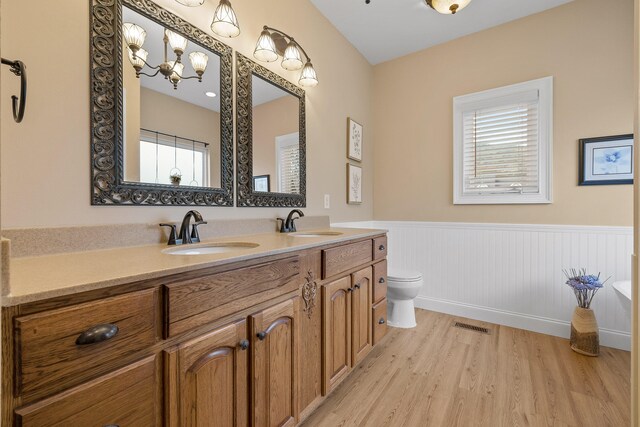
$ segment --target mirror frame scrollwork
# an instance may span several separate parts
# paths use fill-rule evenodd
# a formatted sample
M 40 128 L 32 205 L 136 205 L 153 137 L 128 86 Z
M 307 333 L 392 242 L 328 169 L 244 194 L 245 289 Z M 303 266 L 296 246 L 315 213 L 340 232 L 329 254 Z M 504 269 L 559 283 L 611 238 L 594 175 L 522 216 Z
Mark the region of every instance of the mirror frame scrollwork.
M 90 21 L 90 84 L 92 205 L 157 205 L 233 206 L 233 98 L 232 49 L 191 24 L 149 0 L 91 0 Z M 193 187 L 175 187 L 171 185 L 133 182 L 127 182 L 124 178 L 123 115 L 122 89 L 123 85 L 122 58 L 122 6 L 126 6 L 165 27 L 180 33 L 188 39 L 219 55 L 220 59 L 220 146 L 221 188 Z
M 241 54 L 236 52 L 236 146 L 236 195 L 238 207 L 306 207 L 306 131 L 305 108 L 305 91 L 275 73 L 256 63 Z M 253 133 L 252 110 L 252 78 L 253 74 L 291 94 L 299 99 L 299 137 L 300 159 L 300 194 L 292 194 L 272 192 L 256 192 L 253 188 L 253 150 L 252 137 Z

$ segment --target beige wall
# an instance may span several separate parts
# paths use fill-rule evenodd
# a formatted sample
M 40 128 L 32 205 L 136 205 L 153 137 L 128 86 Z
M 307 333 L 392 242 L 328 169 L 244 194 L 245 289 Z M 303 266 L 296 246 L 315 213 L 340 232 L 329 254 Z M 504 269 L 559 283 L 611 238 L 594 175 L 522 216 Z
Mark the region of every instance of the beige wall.
M 253 114 L 252 118 L 254 147 L 253 145 L 253 176 L 269 174 L 272 191 L 277 191 L 276 172 L 276 148 L 275 141 L 276 137 L 293 133 L 300 131 L 298 119 L 299 105 L 298 98 L 288 95 L 270 102 L 264 103 L 253 108 Z
M 4 18 L 0 36 L 4 57 L 24 59 L 29 69 L 29 96 L 25 121 L 20 125 L 11 123 L 10 97 L 3 97 L 0 102 L 3 125 L 0 135 L 2 142 L 2 227 L 21 227 L 168 221 L 180 219 L 186 211 L 186 207 L 90 207 L 91 184 L 89 162 L 89 4 L 88 0 L 37 1 L 2 0 L 0 12 Z M 233 0 L 233 6 L 240 21 L 242 33 L 238 38 L 223 41 L 250 58 L 263 25 L 267 24 L 292 34 L 312 56 L 321 85 L 307 90 L 307 214 L 330 214 L 333 220 L 372 220 L 373 179 L 372 174 L 373 156 L 372 143 L 365 152 L 364 205 L 352 206 L 346 205 L 345 164 L 345 121 L 347 116 L 356 117 L 366 127 L 371 125 L 373 68 L 320 13 L 310 2 L 298 0 L 257 1 L 253 0 Z M 187 8 L 171 0 L 156 1 L 208 32 L 217 1 L 208 1 L 200 8 Z M 273 217 L 285 215 L 289 209 L 221 208 L 199 208 L 206 219 L 228 218 Z M 296 84 L 299 73 L 284 71 L 277 62 L 266 66 Z M 2 72 L 2 88 L 16 88 L 16 78 L 9 73 Z M 331 210 L 323 209 L 323 194 L 331 194 Z M 26 15 L 30 25 L 23 24 Z
M 124 104 L 125 127 L 124 138 L 124 154 L 125 180 L 135 182 L 140 181 L 140 156 L 139 143 L 140 139 L 141 99 L 141 90 L 140 81 L 136 76 L 135 70 L 130 63 L 126 53 L 125 45 L 123 43 L 123 70 Z
M 613 225 L 632 225 L 632 186 L 578 187 L 578 138 L 629 133 L 633 132 L 633 0 L 617 0 L 604 3 L 596 0 L 577 0 L 566 5 L 472 35 L 376 66 L 374 70 L 374 88 L 375 192 L 374 217 L 380 220 L 402 220 Z M 468 206 L 452 205 L 452 97 L 534 79 L 546 76 L 554 76 L 554 130 L 553 205 Z
M 221 186 L 220 163 L 220 114 L 216 112 L 176 98 L 142 87 L 141 92 L 140 123 L 142 128 L 193 139 L 204 142 L 209 143 L 210 163 L 210 186 L 217 188 Z M 187 183 L 191 181 L 189 177 Z

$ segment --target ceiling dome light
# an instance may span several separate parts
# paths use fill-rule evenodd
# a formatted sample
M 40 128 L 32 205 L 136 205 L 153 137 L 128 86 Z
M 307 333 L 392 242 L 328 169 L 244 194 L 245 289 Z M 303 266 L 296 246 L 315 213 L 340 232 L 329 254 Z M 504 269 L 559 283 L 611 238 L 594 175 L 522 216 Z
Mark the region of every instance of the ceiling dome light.
M 302 68 L 304 64 L 301 57 L 301 53 L 295 41 L 291 40 L 288 44 L 284 52 L 283 59 L 281 65 L 285 70 L 293 71 L 298 70 Z
M 254 57 L 259 60 L 265 62 L 273 62 L 278 59 L 278 55 L 276 49 L 275 43 L 270 33 L 267 29 L 264 29 L 261 34 L 257 42 L 256 48 L 254 52 Z
M 135 53 L 141 48 L 144 43 L 147 34 L 145 30 L 141 27 L 133 23 L 124 23 L 122 27 L 123 29 L 123 35 L 126 42 L 131 51 Z
M 213 98 L 217 96 L 215 92 L 207 91 L 209 92 L 205 92 L 205 95 L 208 97 Z
M 472 0 L 426 0 L 427 4 L 432 8 L 438 12 L 442 14 L 454 14 L 459 11 L 465 8 Z
M 216 34 L 222 37 L 232 38 L 238 36 L 240 33 L 240 27 L 235 13 L 229 1 L 230 0 L 221 0 L 215 11 L 213 21 L 211 25 L 211 30 Z
M 312 65 L 310 61 L 308 61 L 302 70 L 300 79 L 299 80 L 299 84 L 304 87 L 313 87 L 318 85 L 318 81 L 316 72 Z
M 205 0 L 176 0 L 176 2 L 185 6 L 191 7 L 195 7 L 200 6 L 204 3 Z

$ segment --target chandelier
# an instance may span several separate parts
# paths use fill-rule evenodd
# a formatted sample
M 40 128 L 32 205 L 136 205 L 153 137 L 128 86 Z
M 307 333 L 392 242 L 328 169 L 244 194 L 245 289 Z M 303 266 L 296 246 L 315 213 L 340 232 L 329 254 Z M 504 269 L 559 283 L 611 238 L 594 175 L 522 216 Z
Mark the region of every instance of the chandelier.
M 189 53 L 189 59 L 192 67 L 196 75 L 188 76 L 184 76 L 184 65 L 182 62 L 182 56 L 186 49 L 188 42 L 186 38 L 168 29 L 165 29 L 163 38 L 164 48 L 164 55 L 163 62 L 156 66 L 151 65 L 147 62 L 148 52 L 142 48 L 146 38 L 146 31 L 141 27 L 133 23 L 123 23 L 123 35 L 128 47 L 128 57 L 136 72 L 136 78 L 142 75 L 150 77 L 154 77 L 160 74 L 172 84 L 175 90 L 182 79 L 197 79 L 202 83 L 202 77 L 206 69 L 209 58 L 205 53 L 197 51 Z M 168 53 L 169 45 L 176 56 L 174 60 L 169 60 Z M 151 74 L 142 72 L 145 66 L 152 70 L 157 70 Z
M 304 87 L 315 87 L 318 83 L 317 76 L 310 59 L 305 50 L 291 37 L 282 31 L 266 26 L 264 26 L 260 36 L 259 36 L 254 53 L 254 57 L 259 60 L 265 62 L 273 62 L 277 60 L 280 54 L 283 58 L 280 66 L 286 70 L 291 71 L 302 70 L 299 79 L 299 84 Z M 306 62 L 303 62 L 302 56 L 303 54 Z
M 211 30 L 216 34 L 220 36 L 230 38 L 238 36 L 240 33 L 240 27 L 235 13 L 231 5 L 229 0 L 220 0 L 219 4 L 216 8 L 211 26 Z M 203 5 L 205 0 L 176 0 L 177 3 L 190 7 L 197 7 Z

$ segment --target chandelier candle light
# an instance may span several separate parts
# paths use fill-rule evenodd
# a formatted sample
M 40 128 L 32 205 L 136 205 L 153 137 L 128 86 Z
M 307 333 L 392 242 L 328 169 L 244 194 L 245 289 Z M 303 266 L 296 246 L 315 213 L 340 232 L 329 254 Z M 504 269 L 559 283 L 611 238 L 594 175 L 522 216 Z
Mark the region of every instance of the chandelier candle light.
M 124 23 L 122 28 L 123 36 L 128 47 L 128 57 L 136 72 L 136 78 L 142 75 L 150 77 L 154 77 L 160 73 L 165 79 L 169 80 L 176 90 L 179 82 L 183 79 L 192 79 L 197 78 L 199 82 L 202 82 L 202 78 L 207 66 L 209 58 L 204 52 L 195 51 L 189 54 L 189 59 L 192 67 L 196 74 L 195 76 L 184 76 L 184 65 L 181 60 L 188 44 L 188 40 L 179 34 L 165 28 L 163 39 L 164 47 L 164 60 L 159 66 L 152 66 L 147 62 L 148 52 L 142 48 L 147 35 L 146 31 L 141 27 L 134 23 Z M 176 56 L 175 60 L 168 60 L 168 47 L 170 46 Z M 153 74 L 149 74 L 142 71 L 145 66 L 153 70 L 157 70 Z
M 265 25 L 258 39 L 254 53 L 254 57 L 259 60 L 265 62 L 273 62 L 279 59 L 279 55 L 283 57 L 281 64 L 282 68 L 289 71 L 293 71 L 302 70 L 299 80 L 299 84 L 304 87 L 315 87 L 318 83 L 317 76 L 312 64 L 310 58 L 304 49 L 292 37 L 281 31 Z M 302 60 L 304 55 L 305 61 Z

